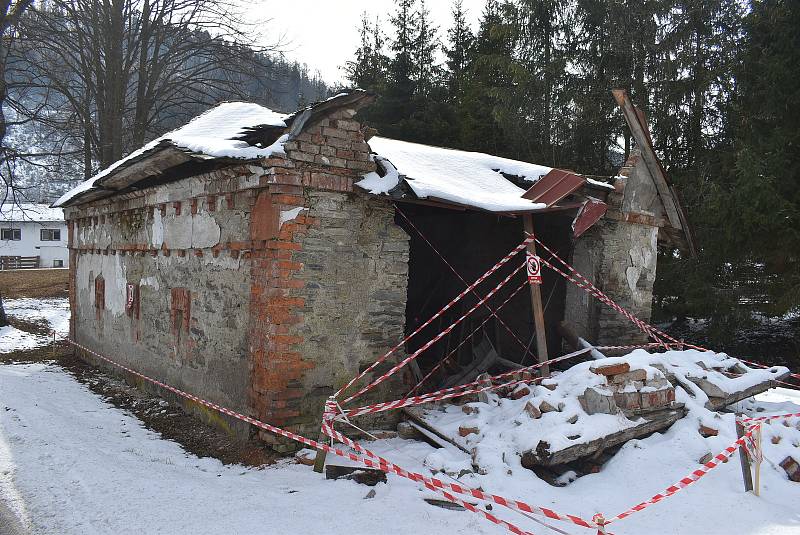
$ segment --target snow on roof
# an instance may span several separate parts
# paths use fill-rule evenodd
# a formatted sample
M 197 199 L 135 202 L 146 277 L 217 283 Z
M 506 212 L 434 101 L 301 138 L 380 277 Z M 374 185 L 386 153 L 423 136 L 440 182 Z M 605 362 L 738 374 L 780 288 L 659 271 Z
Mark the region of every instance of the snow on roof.
M 21 222 L 25 221 L 42 222 L 64 221 L 63 209 L 59 208 L 51 208 L 46 204 L 22 203 L 17 204 L 8 202 L 0 206 L 0 221 L 9 222 Z
M 544 208 L 544 204 L 521 198 L 525 191 L 504 177 L 500 172 L 520 177 L 533 183 L 552 170 L 548 167 L 480 153 L 455 150 L 389 139 L 375 136 L 369 140 L 370 147 L 377 154 L 376 160 L 387 159 L 392 165 L 385 177 L 380 177 L 375 173 L 368 173 L 357 185 L 375 194 L 386 193 L 396 185 L 401 175 L 418 198 L 434 198 L 495 212 L 512 211 L 529 211 Z
M 107 176 L 118 168 L 164 143 L 169 143 L 184 150 L 214 158 L 223 158 L 255 159 L 269 156 L 282 150 L 283 137 L 268 147 L 262 148 L 251 145 L 244 141 L 233 139 L 242 135 L 246 129 L 258 126 L 286 127 L 285 121 L 290 115 L 279 113 L 258 104 L 243 102 L 227 102 L 218 105 L 196 117 L 187 124 L 152 141 L 93 176 L 65 194 L 55 202 L 53 206 L 60 206 L 80 194 L 93 188 L 97 181 Z

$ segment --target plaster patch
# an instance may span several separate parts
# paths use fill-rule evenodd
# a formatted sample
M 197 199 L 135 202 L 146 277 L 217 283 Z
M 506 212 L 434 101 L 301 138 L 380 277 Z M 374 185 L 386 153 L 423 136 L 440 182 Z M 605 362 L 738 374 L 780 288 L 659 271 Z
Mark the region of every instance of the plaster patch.
M 156 276 L 149 276 L 148 277 L 142 278 L 139 285 L 150 287 L 157 291 L 160 290 L 160 285 Z
M 283 227 L 283 224 L 296 218 L 300 213 L 300 212 L 304 210 L 304 207 L 297 207 L 290 210 L 283 210 L 280 212 L 279 223 L 279 227 Z
M 215 246 L 220 242 L 221 230 L 219 225 L 214 218 L 214 217 L 207 213 L 198 213 L 191 218 L 191 246 L 194 248 L 207 248 Z
M 151 228 L 151 238 L 150 243 L 152 247 L 159 248 L 162 246 L 164 239 L 164 230 L 162 218 L 160 210 L 154 210 L 153 222 Z

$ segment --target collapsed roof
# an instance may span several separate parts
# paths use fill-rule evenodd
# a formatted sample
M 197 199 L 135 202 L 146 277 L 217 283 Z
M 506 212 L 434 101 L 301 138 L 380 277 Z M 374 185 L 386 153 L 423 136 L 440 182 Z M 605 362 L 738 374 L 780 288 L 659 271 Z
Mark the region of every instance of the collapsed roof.
M 481 153 L 455 150 L 377 137 L 367 139 L 379 171 L 366 174 L 356 185 L 368 192 L 398 200 L 431 203 L 452 208 L 471 209 L 507 214 L 552 210 L 578 210 L 575 228 L 587 228 L 606 212 L 602 200 L 615 187 L 570 172 Z M 260 160 L 274 155 L 285 156 L 284 143 L 298 136 L 307 125 L 314 124 L 340 109 L 359 109 L 376 99 L 373 94 L 358 89 L 344 92 L 291 114 L 282 114 L 254 103 L 230 102 L 217 105 L 181 127 L 154 140 L 90 178 L 58 199 L 53 206 L 62 207 L 89 202 L 177 180 L 233 164 Z M 687 243 L 693 249 L 690 230 L 674 189 L 668 182 L 652 147 L 643 117 L 631 106 L 626 94 L 614 93 L 636 139 L 667 215 L 667 221 L 657 226 L 668 227 L 675 243 Z

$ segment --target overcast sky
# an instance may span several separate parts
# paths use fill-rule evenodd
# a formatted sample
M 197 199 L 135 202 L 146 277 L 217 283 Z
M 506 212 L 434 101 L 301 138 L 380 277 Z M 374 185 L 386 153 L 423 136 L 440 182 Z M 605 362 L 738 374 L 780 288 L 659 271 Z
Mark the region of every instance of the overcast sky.
M 268 36 L 284 35 L 288 43 L 285 47 L 287 57 L 308 65 L 311 71 L 318 71 L 327 83 L 339 82 L 343 77 L 340 67 L 351 58 L 359 43 L 358 30 L 362 12 L 367 11 L 372 17 L 379 16 L 388 35 L 390 28 L 388 22 L 395 9 L 395 0 L 262 0 L 248 9 L 253 20 L 271 19 L 266 26 Z M 427 0 L 426 4 L 435 25 L 439 27 L 439 36 L 443 40 L 451 23 L 451 0 Z M 468 12 L 468 19 L 475 29 L 486 0 L 464 0 L 463 3 Z

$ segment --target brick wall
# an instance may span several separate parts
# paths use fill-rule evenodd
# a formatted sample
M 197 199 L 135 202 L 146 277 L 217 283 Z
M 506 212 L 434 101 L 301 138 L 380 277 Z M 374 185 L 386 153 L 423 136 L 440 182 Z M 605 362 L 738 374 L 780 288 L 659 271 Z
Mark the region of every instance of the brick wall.
M 353 191 L 353 181 L 374 168 L 352 110 L 343 110 L 305 129 L 303 134 L 285 145 L 288 160 L 271 160 L 259 182 L 268 187 L 260 191 L 255 201 L 251 223 L 251 240 L 265 245 L 255 252 L 251 268 L 251 346 L 252 372 L 251 403 L 256 414 L 267 421 L 313 435 L 318 432 L 324 399 L 403 337 L 408 262 L 408 236 L 394 224 L 394 210 L 389 202 Z M 294 446 L 267 435 L 261 436 L 279 450 Z M 384 388 L 375 394 L 384 397 L 396 393 Z

